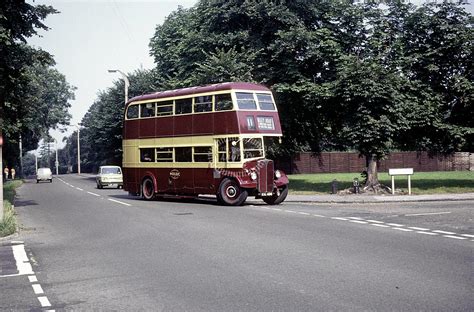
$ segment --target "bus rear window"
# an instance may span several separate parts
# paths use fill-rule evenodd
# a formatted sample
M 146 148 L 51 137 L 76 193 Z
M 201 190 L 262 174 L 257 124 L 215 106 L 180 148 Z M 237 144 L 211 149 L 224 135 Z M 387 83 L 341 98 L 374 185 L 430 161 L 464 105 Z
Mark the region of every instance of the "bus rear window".
M 176 100 L 175 103 L 176 108 L 175 113 L 178 114 L 185 114 L 192 113 L 192 99 L 190 98 L 186 98 L 188 99 L 184 99 Z
M 230 94 L 220 94 L 215 96 L 215 110 L 217 111 L 221 111 L 230 110 L 233 108 L 232 99 Z
M 127 114 L 127 119 L 134 119 L 138 118 L 139 111 L 138 106 L 139 105 L 132 105 L 128 107 Z
M 257 92 L 257 98 L 259 106 L 261 110 L 275 110 L 275 108 L 271 95 L 267 94 L 258 94 Z
M 238 107 L 241 109 L 247 109 L 256 110 L 257 108 L 255 100 L 253 96 L 253 93 L 249 93 L 237 92 L 236 94 Z

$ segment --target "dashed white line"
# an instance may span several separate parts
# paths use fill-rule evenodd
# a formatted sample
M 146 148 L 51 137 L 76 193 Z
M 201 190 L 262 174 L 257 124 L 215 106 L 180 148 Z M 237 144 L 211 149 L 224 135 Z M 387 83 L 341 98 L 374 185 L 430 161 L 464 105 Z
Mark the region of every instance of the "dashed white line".
M 131 204 L 126 203 L 116 200 L 109 198 L 108 200 L 113 202 L 128 206 L 131 206 Z
M 373 223 L 382 224 L 385 222 L 374 220 L 367 220 L 367 221 Z
M 449 214 L 452 212 L 438 212 L 434 213 L 426 213 L 410 214 L 405 214 L 405 216 L 421 216 L 432 215 L 436 215 Z
M 393 223 L 388 223 L 386 224 L 394 227 L 402 227 L 405 225 Z
M 312 214 L 312 216 L 316 217 L 325 218 L 325 216 L 320 215 L 316 214 Z
M 309 213 L 303 212 L 298 212 L 299 214 L 304 215 L 311 215 Z
M 87 191 L 87 193 L 97 197 L 100 197 L 100 195 L 92 192 Z
M 349 220 L 349 222 L 361 224 L 368 224 L 368 222 L 356 220 Z
M 331 217 L 331 219 L 338 220 L 347 221 L 350 219 L 339 217 Z
M 419 231 L 428 231 L 431 229 L 416 227 L 409 227 L 407 228 Z
M 391 227 L 390 226 L 382 224 L 370 224 L 373 226 L 387 228 Z
M 461 240 L 465 240 L 468 238 L 463 237 L 448 235 L 443 235 L 443 237 L 451 238 Z
M 462 234 L 460 235 L 466 237 L 470 238 L 474 238 L 474 235 L 466 234 Z
M 394 227 L 391 229 L 396 230 L 407 232 L 413 232 L 413 230 L 409 229 L 402 228 L 398 227 Z
M 37 277 L 34 275 L 30 276 L 28 276 L 29 281 L 30 283 L 37 282 L 38 282 Z
M 40 296 L 42 297 L 38 297 L 38 299 L 42 307 L 50 307 L 51 305 L 51 304 L 46 296 Z
M 32 284 L 33 289 L 35 294 L 44 294 L 44 292 L 40 284 Z
M 431 232 L 433 232 L 443 234 L 451 235 L 455 235 L 457 233 L 445 231 L 439 230 L 435 230 Z
M 296 211 L 288 210 L 284 210 L 285 212 L 292 213 L 298 213 Z
M 440 234 L 430 232 L 418 231 L 416 233 L 427 235 L 436 236 Z
M 77 190 L 82 191 L 83 191 L 83 189 L 76 187 Z
M 272 210 L 277 211 L 282 211 L 282 209 L 278 208 L 271 208 Z
M 357 220 L 364 220 L 364 219 L 357 217 L 348 217 L 348 219 Z

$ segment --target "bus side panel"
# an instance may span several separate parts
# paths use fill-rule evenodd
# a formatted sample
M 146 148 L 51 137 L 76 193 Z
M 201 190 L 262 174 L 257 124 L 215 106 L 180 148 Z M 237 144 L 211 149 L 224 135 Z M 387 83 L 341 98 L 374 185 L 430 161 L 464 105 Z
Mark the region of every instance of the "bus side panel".
M 139 125 L 139 137 L 142 138 L 151 138 L 155 137 L 154 132 L 155 134 L 155 119 L 153 118 L 148 118 L 146 119 L 141 119 Z
M 172 182 L 175 188 L 175 192 L 181 194 L 194 194 L 194 169 L 192 168 L 177 168 L 172 170 L 176 171 L 174 172 L 179 172 L 179 177 L 175 176 L 175 178 L 172 178 Z
M 176 118 L 174 124 L 174 135 L 177 136 L 192 135 L 193 125 L 193 116 L 191 115 L 183 115 L 181 116 L 177 116 L 173 117 Z
M 123 174 L 123 179 L 124 185 L 123 183 L 124 190 L 129 192 L 132 193 L 139 193 L 140 191 L 140 184 L 138 180 L 137 179 L 139 173 L 139 169 L 135 168 L 122 168 Z
M 196 194 L 215 194 L 217 186 L 215 185 L 214 172 L 214 168 L 194 168 L 194 188 Z
M 174 123 L 175 117 L 159 117 L 161 118 L 156 118 L 154 119 L 155 125 L 155 137 L 169 137 L 174 135 Z
M 236 111 L 230 111 L 228 112 L 223 112 L 211 114 L 211 115 L 214 120 L 214 134 L 217 135 L 234 134 L 239 133 L 239 122 Z
M 210 115 L 206 113 L 202 114 L 199 114 L 193 115 L 193 132 L 192 130 L 193 135 L 209 135 L 213 134 L 214 128 L 214 119 L 209 117 L 211 116 Z
M 139 135 L 140 121 L 141 120 L 137 119 L 135 120 L 127 120 L 124 124 L 124 138 L 122 139 L 137 139 Z

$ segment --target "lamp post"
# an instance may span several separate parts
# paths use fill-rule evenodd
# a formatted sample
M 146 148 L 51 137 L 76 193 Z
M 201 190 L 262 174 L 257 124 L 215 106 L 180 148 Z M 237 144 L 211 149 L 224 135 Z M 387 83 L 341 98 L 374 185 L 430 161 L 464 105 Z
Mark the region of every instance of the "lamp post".
M 55 143 L 56 156 L 55 160 L 56 174 L 57 177 L 59 173 L 58 172 L 59 163 L 58 158 L 58 148 L 57 141 L 58 140 L 54 139 Z
M 116 73 L 116 72 L 120 74 L 123 78 L 125 85 L 125 91 L 124 89 L 125 95 L 125 105 L 128 101 L 128 89 L 130 85 L 128 77 L 122 71 L 115 69 L 109 69 L 108 72 L 111 73 Z
M 77 157 L 78 175 L 82 174 L 81 173 L 80 158 L 80 125 L 82 124 L 78 123 L 80 124 L 74 125 L 77 129 Z

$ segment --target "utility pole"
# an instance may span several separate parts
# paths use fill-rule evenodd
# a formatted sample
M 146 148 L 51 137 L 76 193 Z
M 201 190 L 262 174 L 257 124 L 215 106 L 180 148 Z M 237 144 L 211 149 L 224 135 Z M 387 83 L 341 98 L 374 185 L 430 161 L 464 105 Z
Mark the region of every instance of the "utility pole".
M 58 158 L 58 150 L 57 141 L 55 138 L 55 142 L 56 156 L 55 162 L 56 172 L 56 176 L 58 176 L 58 169 L 59 165 Z
M 22 153 L 23 155 L 22 142 L 22 137 L 20 133 L 19 140 L 20 157 L 20 178 L 24 178 L 23 171 L 23 157 Z
M 2 152 L 3 138 L 1 134 L 1 128 L 0 131 L 0 168 L 2 176 L 0 180 L 0 221 L 4 220 L 3 219 L 3 178 L 3 169 Z
M 78 127 L 77 128 L 77 159 L 78 171 L 78 175 L 82 174 L 81 173 L 80 156 L 80 124 L 74 126 Z

